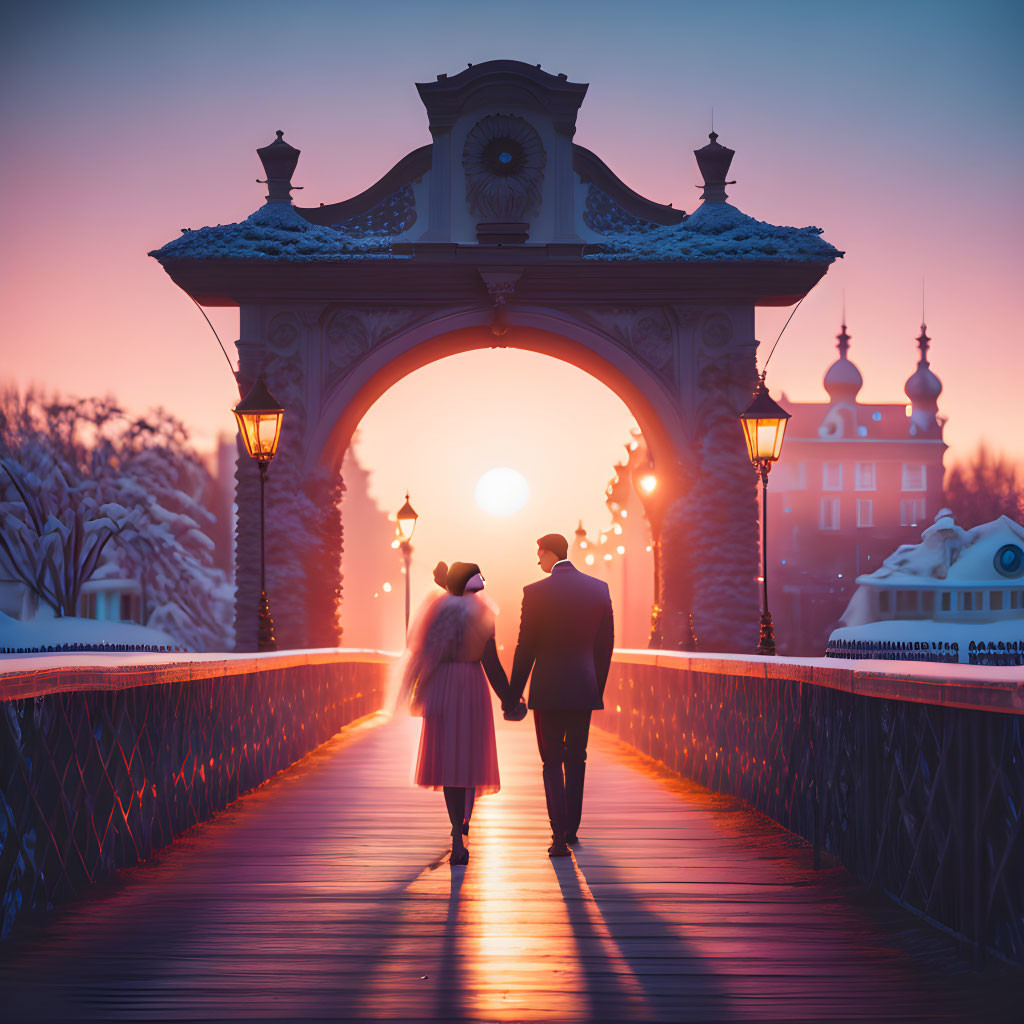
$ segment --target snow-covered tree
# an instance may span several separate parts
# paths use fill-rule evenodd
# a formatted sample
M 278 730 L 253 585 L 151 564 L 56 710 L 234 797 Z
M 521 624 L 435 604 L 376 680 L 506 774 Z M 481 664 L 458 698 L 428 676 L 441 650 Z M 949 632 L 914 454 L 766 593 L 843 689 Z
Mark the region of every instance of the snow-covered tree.
M 0 565 L 23 583 L 59 616 L 76 615 L 81 588 L 96 570 L 108 542 L 132 522 L 132 513 L 120 504 L 102 501 L 94 481 L 70 479 L 65 467 L 40 457 L 40 474 L 8 456 L 0 461 Z
M 993 455 L 983 443 L 968 461 L 955 465 L 948 474 L 945 484 L 946 503 L 960 524 L 971 527 L 991 522 L 1003 514 L 1017 521 L 1024 519 L 1024 474 L 1019 466 L 1000 454 Z
M 130 417 L 112 398 L 68 401 L 9 392 L 0 397 L 0 458 L 24 469 L 20 491 L 9 474 L 4 507 L 4 539 L 27 571 L 17 573 L 20 580 L 46 569 L 48 557 L 81 586 L 89 576 L 129 576 L 141 582 L 145 624 L 166 630 L 187 648 L 205 650 L 230 647 L 233 591 L 223 571 L 213 565 L 213 544 L 206 532 L 215 521 L 205 504 L 211 485 L 210 474 L 189 444 L 185 426 L 161 409 L 142 417 Z M 70 604 L 61 601 L 62 614 L 74 614 L 78 590 Z M 57 537 L 65 545 L 62 557 L 57 548 Z M 43 524 L 33 539 L 34 522 Z M 53 605 L 52 595 L 39 595 Z

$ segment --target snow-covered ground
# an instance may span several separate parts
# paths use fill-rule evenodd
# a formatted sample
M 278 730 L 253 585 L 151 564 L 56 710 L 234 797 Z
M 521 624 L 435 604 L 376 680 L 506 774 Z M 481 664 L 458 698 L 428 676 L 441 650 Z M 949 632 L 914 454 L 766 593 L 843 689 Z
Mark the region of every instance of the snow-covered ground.
M 113 622 L 74 617 L 54 617 L 51 610 L 43 606 L 32 620 L 22 621 L 0 613 L 0 648 L 23 648 L 34 649 L 67 645 L 82 645 L 97 646 L 102 644 L 146 646 L 180 650 L 180 645 L 168 634 L 160 630 L 128 622 Z

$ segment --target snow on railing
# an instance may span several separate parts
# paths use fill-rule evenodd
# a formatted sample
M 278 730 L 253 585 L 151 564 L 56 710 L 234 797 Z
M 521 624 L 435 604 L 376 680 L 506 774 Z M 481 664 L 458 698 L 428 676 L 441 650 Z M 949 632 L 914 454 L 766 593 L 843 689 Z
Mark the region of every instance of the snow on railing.
M 81 652 L 86 653 L 188 653 L 186 648 L 174 645 L 117 644 L 103 643 L 64 643 L 66 644 L 26 647 L 0 647 L 0 655 L 14 655 Z
M 838 640 L 829 640 L 826 652 L 826 658 L 850 659 L 960 663 L 960 651 L 958 642 Z M 1024 640 L 1008 642 L 970 642 L 966 664 L 984 666 L 1024 666 Z

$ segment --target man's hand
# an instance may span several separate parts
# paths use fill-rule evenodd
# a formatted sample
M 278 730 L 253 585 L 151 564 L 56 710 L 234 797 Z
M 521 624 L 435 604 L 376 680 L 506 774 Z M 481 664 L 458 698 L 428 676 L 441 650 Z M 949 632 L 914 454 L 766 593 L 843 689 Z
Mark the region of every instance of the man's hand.
M 503 716 L 506 721 L 519 722 L 525 718 L 527 713 L 527 707 L 525 701 L 520 699 L 518 703 L 507 708 L 503 708 Z

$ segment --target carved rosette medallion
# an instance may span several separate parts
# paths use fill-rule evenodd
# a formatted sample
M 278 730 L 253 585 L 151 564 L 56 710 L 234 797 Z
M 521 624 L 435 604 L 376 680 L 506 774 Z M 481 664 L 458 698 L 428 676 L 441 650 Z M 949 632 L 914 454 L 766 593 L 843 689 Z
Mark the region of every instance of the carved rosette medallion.
M 462 163 L 466 176 L 467 199 L 471 212 L 486 222 L 526 222 L 539 211 L 546 163 L 546 153 L 537 131 L 524 119 L 509 115 L 491 115 L 480 120 L 469 132 L 464 145 Z

